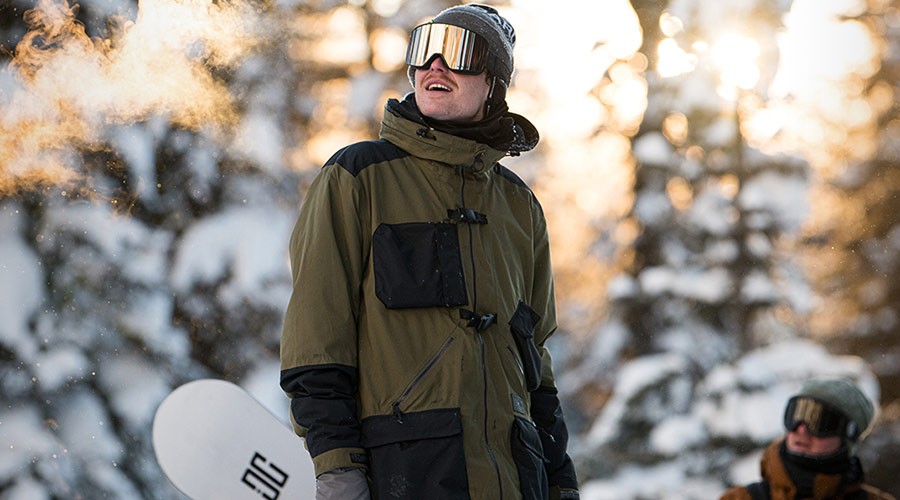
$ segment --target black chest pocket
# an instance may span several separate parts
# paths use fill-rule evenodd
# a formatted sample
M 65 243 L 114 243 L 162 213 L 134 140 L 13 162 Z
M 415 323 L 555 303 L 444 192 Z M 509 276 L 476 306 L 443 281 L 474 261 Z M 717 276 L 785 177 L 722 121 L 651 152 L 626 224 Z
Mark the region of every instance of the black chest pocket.
M 457 226 L 450 223 L 438 223 L 417 222 L 398 224 L 380 224 L 373 235 L 373 260 L 376 295 L 387 308 L 456 307 L 467 304 L 466 289 L 461 260 Z

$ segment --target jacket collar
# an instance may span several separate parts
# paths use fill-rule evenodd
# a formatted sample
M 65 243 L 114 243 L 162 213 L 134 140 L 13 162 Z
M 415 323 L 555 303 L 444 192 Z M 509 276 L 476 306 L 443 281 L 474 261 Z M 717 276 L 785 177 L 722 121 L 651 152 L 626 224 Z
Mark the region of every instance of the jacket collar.
M 415 107 L 413 98 L 408 96 L 403 102 L 391 98 L 386 104 L 380 132 L 380 137 L 391 142 L 415 156 L 460 167 L 477 174 L 487 172 L 495 164 L 508 154 L 517 154 L 531 149 L 536 145 L 538 138 L 536 129 L 522 117 L 509 113 L 509 117 L 518 117 L 527 124 L 524 128 L 516 122 L 515 137 L 522 137 L 522 141 L 513 142 L 509 151 L 502 151 L 477 141 L 438 130 L 430 125 Z
M 798 491 L 798 487 L 788 470 L 783 457 L 784 445 L 784 440 L 780 439 L 770 444 L 765 451 L 761 462 L 762 476 L 769 484 L 770 490 L 773 494 L 773 499 L 794 498 Z M 814 474 L 813 482 L 814 498 L 842 498 L 835 495 L 848 493 L 860 489 L 861 472 L 860 476 L 848 482 L 844 473 L 831 474 L 823 473 Z

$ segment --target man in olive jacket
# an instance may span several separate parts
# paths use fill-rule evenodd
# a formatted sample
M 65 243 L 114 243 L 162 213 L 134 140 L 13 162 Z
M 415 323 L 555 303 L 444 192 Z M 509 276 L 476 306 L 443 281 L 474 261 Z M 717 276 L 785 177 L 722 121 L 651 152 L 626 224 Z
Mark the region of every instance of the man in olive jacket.
M 540 204 L 525 183 L 497 161 L 535 148 L 539 135 L 529 120 L 509 112 L 504 98 L 513 69 L 514 29 L 493 7 L 471 4 L 450 8 L 412 31 L 406 60 L 415 92 L 386 104 L 379 140 L 357 143 L 340 150 L 327 162 L 310 188 L 293 233 L 290 246 L 294 285 L 283 328 L 281 387 L 291 398 L 291 416 L 297 433 L 304 438 L 317 472 L 317 499 L 578 499 L 574 467 L 567 453 L 567 434 L 545 342 L 557 327 L 547 226 Z

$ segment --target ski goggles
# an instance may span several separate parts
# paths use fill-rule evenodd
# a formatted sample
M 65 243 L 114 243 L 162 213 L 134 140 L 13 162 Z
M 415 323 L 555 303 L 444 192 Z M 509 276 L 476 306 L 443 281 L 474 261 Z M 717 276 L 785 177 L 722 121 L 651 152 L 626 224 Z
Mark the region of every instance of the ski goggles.
M 784 416 L 784 426 L 789 431 L 794 431 L 802 423 L 806 424 L 809 433 L 816 437 L 826 437 L 845 436 L 855 439 L 855 425 L 850 421 L 839 411 L 831 406 L 813 398 L 801 396 L 794 396 L 788 402 Z
M 479 74 L 486 69 L 488 56 L 488 43 L 485 38 L 467 29 L 451 25 L 439 23 L 425 23 L 413 29 L 410 35 L 406 58 L 406 64 L 419 69 L 426 68 L 436 56 L 440 56 L 451 71 L 463 74 Z

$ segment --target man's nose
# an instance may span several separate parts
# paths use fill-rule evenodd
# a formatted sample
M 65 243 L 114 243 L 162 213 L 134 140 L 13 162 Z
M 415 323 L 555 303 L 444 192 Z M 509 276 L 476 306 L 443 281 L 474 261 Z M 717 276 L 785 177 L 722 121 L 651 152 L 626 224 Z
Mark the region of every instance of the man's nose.
M 802 435 L 803 436 L 810 436 L 809 429 L 806 423 L 802 422 L 797 425 L 797 426 L 794 431 L 795 432 Z
M 450 71 L 446 64 L 442 56 L 438 55 L 432 59 L 429 65 L 429 69 L 433 71 Z

